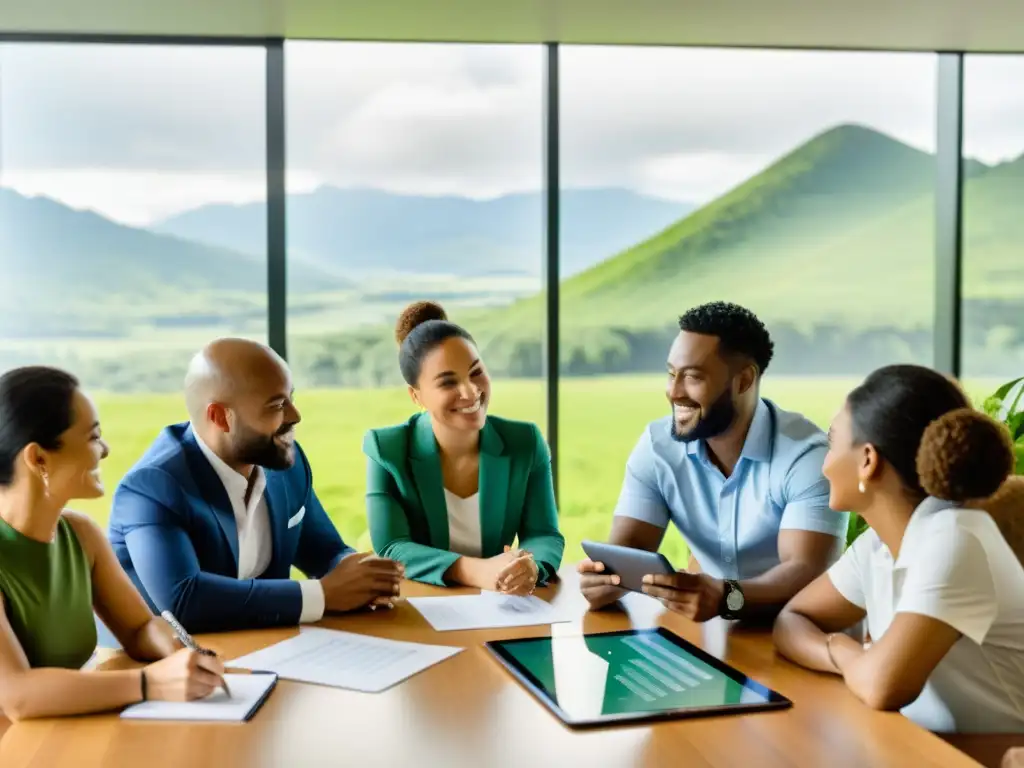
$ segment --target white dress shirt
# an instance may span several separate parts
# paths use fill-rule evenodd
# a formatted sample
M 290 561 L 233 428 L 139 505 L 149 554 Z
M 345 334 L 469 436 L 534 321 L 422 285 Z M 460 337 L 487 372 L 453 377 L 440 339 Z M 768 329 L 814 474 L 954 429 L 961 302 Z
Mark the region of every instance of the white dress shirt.
M 465 556 L 474 557 L 480 557 L 482 550 L 482 540 L 479 501 L 479 492 L 469 497 L 462 498 L 445 488 L 445 493 L 449 530 L 449 551 Z
M 914 613 L 934 618 L 961 632 L 961 636 L 935 668 L 917 699 L 902 709 L 903 714 L 925 728 L 938 732 L 1001 732 L 1024 733 L 1024 570 L 989 514 L 930 497 L 917 507 L 907 525 L 896 561 L 874 531 L 866 530 L 827 573 L 834 586 L 848 601 L 866 610 L 868 627 L 873 640 L 882 637 L 898 613 Z
M 238 579 L 243 580 L 258 578 L 268 567 L 272 558 L 273 548 L 269 511 L 265 498 L 266 476 L 262 468 L 258 466 L 253 467 L 254 476 L 251 493 L 246 504 L 246 493 L 249 488 L 249 480 L 243 475 L 230 467 L 203 442 L 194 430 L 196 440 L 201 450 L 222 483 L 232 506 L 236 525 L 238 552 Z M 325 597 L 320 581 L 310 579 L 298 582 L 301 590 L 302 600 L 300 623 L 320 621 L 325 609 Z

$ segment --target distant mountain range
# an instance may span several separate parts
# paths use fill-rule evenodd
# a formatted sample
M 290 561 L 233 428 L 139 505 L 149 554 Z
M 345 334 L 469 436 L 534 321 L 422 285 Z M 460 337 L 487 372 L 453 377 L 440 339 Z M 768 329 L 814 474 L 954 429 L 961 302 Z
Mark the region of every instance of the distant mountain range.
M 814 137 L 739 186 L 649 238 L 563 283 L 561 296 L 564 363 L 579 371 L 648 367 L 664 358 L 663 342 L 681 311 L 704 301 L 726 299 L 746 305 L 793 340 L 778 346 L 787 366 L 821 370 L 832 349 L 838 361 L 930 358 L 934 299 L 935 157 L 861 125 L 841 125 Z M 964 289 L 967 324 L 977 331 L 1003 326 L 1024 345 L 1024 159 L 992 167 L 973 161 L 965 161 Z M 466 319 L 508 349 L 541 337 L 543 314 L 539 297 Z M 639 339 L 653 334 L 653 347 L 642 354 Z
M 373 272 L 403 272 L 459 275 L 538 274 L 542 273 L 545 236 L 545 199 L 541 193 L 511 194 L 488 200 L 402 195 L 372 189 L 323 187 L 311 192 L 287 196 L 287 234 L 290 257 L 322 266 L 338 274 L 352 276 Z M 575 274 L 660 229 L 692 210 L 694 206 L 641 195 L 624 189 L 568 189 L 561 192 L 561 264 L 563 276 Z M 266 205 L 257 203 L 245 205 L 207 205 L 157 223 L 152 228 L 159 233 L 254 254 L 265 249 Z
M 660 369 L 679 314 L 690 306 L 718 298 L 743 303 L 768 323 L 777 345 L 776 372 L 859 373 L 889 361 L 931 361 L 934 306 L 935 157 L 861 125 L 841 125 L 814 136 L 735 188 L 697 210 L 619 190 L 566 190 L 562 195 L 563 282 L 561 292 L 561 347 L 563 372 L 573 375 Z M 10 319 L 10 307 L 45 304 L 40 297 L 83 296 L 97 307 L 122 294 L 192 292 L 217 285 L 260 293 L 264 287 L 263 232 L 264 206 L 208 206 L 158 224 L 154 233 L 121 226 L 97 216 L 0 190 L 0 251 L 14 276 L 0 290 L 17 300 L 0 304 L 0 323 Z M 411 197 L 375 191 L 325 188 L 289 198 L 289 289 L 317 292 L 343 287 L 355 298 L 364 271 L 440 275 L 439 280 L 394 282 L 402 294 L 439 291 L 444 300 L 460 286 L 442 277 L 536 273 L 543 250 L 543 208 L 541 195 L 513 195 L 490 201 Z M 1018 370 L 1024 363 L 1024 158 L 992 166 L 965 160 L 963 270 L 965 360 L 986 371 Z M 290 358 L 301 380 L 325 386 L 379 384 L 395 380 L 393 340 L 387 323 L 348 331 L 341 320 L 356 309 L 328 295 L 321 302 L 332 319 L 313 318 L 290 344 Z M 452 315 L 474 332 L 494 373 L 534 377 L 543 371 L 544 299 L 538 294 L 501 306 L 483 300 Z M 366 307 L 368 320 L 398 311 L 390 304 Z M 207 308 L 218 301 L 200 295 L 196 303 Z
M 240 291 L 266 291 L 266 260 L 261 251 L 243 252 L 120 224 L 91 211 L 78 211 L 46 197 L 27 197 L 0 187 L 0 245 L 5 271 L 5 281 L 18 286 L 17 294 L 31 303 L 68 291 L 75 297 L 91 292 L 96 300 L 118 295 L 159 296 L 170 290 L 189 291 L 213 288 Z M 291 276 L 297 290 L 327 289 L 348 284 L 320 267 L 298 264 Z
M 46 197 L 27 197 L 0 187 L 0 246 L 11 296 L 31 305 L 67 290 L 75 295 L 126 296 L 159 299 L 174 291 L 222 290 L 266 292 L 266 221 L 264 204 L 205 206 L 145 229 L 121 224 L 93 212 L 74 209 Z M 397 195 L 373 190 L 344 190 L 326 187 L 289 198 L 289 290 L 300 293 L 358 287 L 358 276 L 368 272 L 446 274 L 460 276 L 540 273 L 544 249 L 543 197 L 539 194 L 511 195 L 487 201 Z M 579 272 L 687 213 L 687 206 L 620 190 L 570 190 L 563 193 L 563 275 Z

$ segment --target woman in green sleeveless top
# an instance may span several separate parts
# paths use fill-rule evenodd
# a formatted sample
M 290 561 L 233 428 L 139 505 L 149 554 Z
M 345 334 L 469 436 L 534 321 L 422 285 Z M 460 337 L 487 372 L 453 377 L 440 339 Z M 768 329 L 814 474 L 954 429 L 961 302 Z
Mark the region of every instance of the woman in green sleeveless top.
M 103 496 L 99 465 L 109 451 L 100 434 L 96 408 L 71 375 L 52 368 L 29 367 L 12 370 L 0 377 L 0 679 L 0 714 L 10 719 L 79 714 L 116 709 L 148 698 L 181 701 L 207 696 L 220 685 L 224 671 L 221 660 L 182 649 L 169 625 L 154 616 L 121 567 L 103 533 L 87 516 L 65 510 L 68 500 Z M 95 610 L 133 659 L 156 662 L 140 669 L 121 671 L 81 671 L 96 647 Z

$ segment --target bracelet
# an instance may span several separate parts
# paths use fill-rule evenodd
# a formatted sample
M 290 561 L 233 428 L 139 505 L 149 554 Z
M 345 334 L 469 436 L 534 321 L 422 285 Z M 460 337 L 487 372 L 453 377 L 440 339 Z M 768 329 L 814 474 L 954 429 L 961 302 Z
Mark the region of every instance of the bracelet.
M 831 648 L 831 642 L 836 633 L 831 633 L 826 636 L 825 642 L 827 654 L 830 662 L 835 671 L 842 673 L 834 658 Z
M 141 693 L 142 701 L 146 701 L 148 694 L 147 677 L 145 668 L 140 669 Z

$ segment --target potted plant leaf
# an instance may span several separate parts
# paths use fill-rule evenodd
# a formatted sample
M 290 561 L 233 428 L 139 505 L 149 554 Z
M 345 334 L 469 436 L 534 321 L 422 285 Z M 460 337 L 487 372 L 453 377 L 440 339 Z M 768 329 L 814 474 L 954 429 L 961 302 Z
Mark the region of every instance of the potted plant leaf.
M 1002 385 L 992 395 L 985 399 L 982 408 L 987 415 L 1005 424 L 1009 430 L 1014 446 L 1014 452 L 1016 457 L 1015 474 L 1024 476 L 1024 377 L 1020 377 Z

